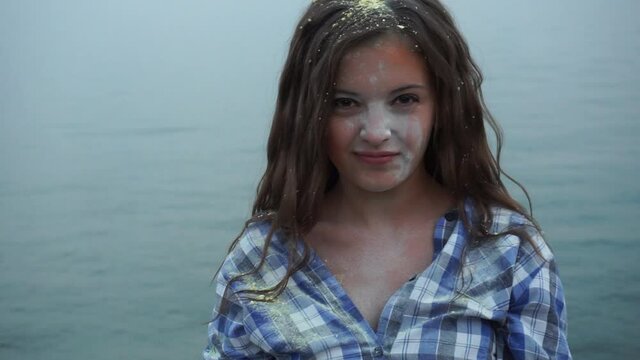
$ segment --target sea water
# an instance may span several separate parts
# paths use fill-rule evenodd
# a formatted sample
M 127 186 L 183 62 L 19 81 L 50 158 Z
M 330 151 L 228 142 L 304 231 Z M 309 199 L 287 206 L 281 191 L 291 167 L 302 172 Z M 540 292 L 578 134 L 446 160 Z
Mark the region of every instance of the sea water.
M 0 359 L 196 359 L 206 342 L 206 326 L 213 297 L 210 279 L 248 213 L 265 160 L 264 149 L 280 70 L 291 33 L 306 1 L 187 2 L 10 0 L 0 3 Z M 569 341 L 576 359 L 629 359 L 640 353 L 638 320 L 640 316 L 640 191 L 639 182 L 640 82 L 640 3 L 633 0 L 582 0 L 513 2 L 505 0 L 468 1 L 448 0 L 448 4 L 470 44 L 472 52 L 485 73 L 485 100 L 505 131 L 504 168 L 526 186 L 533 199 L 534 210 L 558 259 L 569 311 Z

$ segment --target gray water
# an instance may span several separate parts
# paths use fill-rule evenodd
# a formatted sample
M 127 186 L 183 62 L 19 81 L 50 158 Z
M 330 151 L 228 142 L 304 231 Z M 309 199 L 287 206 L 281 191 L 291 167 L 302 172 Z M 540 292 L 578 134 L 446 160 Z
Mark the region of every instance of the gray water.
M 306 1 L 157 1 L 5 0 L 0 3 L 0 359 L 196 359 L 205 343 L 213 289 L 208 285 L 212 275 L 249 210 L 257 181 L 264 166 L 264 148 L 278 77 L 293 26 Z M 506 131 L 504 168 L 526 185 L 534 200 L 534 209 L 557 256 L 568 302 L 570 344 L 576 359 L 632 359 L 640 350 L 640 264 L 640 191 L 639 180 L 640 88 L 640 1 L 579 0 L 514 2 L 506 0 L 447 1 L 486 76 L 485 93 L 489 106 Z

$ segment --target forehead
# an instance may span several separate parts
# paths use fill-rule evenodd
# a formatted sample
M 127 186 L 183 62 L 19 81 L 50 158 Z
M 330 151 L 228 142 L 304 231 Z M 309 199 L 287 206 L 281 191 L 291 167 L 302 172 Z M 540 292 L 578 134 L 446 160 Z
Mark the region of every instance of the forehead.
M 396 79 L 400 81 L 408 81 L 412 79 L 416 81 L 425 80 L 427 73 L 427 67 L 426 62 L 414 43 L 408 37 L 393 33 L 374 37 L 354 47 L 346 52 L 340 63 L 337 82 L 344 85 L 360 81 L 362 77 L 374 75 L 378 78 Z
M 388 33 L 369 38 L 347 50 L 342 59 L 341 64 L 346 61 L 352 61 L 362 56 L 362 54 L 369 54 L 376 51 L 381 52 L 410 52 L 418 55 L 418 48 L 413 41 L 413 40 L 404 35 L 393 33 Z

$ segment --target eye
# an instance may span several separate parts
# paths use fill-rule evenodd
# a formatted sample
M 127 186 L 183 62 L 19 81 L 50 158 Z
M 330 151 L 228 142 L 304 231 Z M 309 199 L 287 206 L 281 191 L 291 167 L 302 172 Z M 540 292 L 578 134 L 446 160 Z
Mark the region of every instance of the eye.
M 414 103 L 418 103 L 419 101 L 419 97 L 413 94 L 402 94 L 395 98 L 392 102 L 392 104 L 397 104 L 401 106 L 406 106 L 410 105 Z
M 351 108 L 357 106 L 357 102 L 353 99 L 349 98 L 336 98 L 334 101 L 334 107 L 340 109 L 346 109 Z

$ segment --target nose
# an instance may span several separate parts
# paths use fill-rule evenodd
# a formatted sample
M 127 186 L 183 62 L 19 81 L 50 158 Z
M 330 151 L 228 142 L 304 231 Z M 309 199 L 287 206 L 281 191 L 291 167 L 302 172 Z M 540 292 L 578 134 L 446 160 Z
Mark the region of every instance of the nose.
M 389 126 L 389 119 L 386 118 L 384 109 L 377 107 L 373 107 L 365 114 L 360 132 L 360 137 L 368 143 L 375 146 L 383 144 L 386 141 L 391 137 L 391 130 Z

